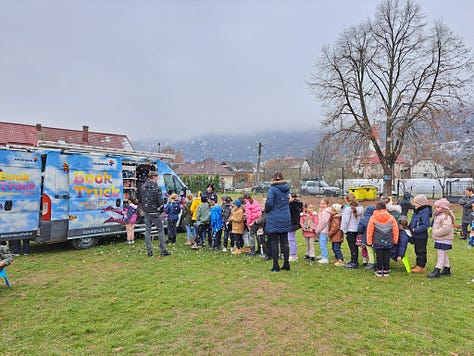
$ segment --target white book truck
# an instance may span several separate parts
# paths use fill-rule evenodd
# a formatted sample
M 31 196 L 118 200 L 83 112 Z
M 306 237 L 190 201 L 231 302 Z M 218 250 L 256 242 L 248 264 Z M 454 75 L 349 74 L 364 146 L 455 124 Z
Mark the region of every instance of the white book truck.
M 28 151 L 17 148 L 0 148 L 0 240 L 27 239 L 40 243 L 52 243 L 70 240 L 74 248 L 81 249 L 95 246 L 100 238 L 109 235 L 124 234 L 123 210 L 128 198 L 137 198 L 140 187 L 146 180 L 150 169 L 159 173 L 158 183 L 162 190 L 164 201 L 172 193 L 186 192 L 186 187 L 173 170 L 160 159 L 172 155 L 135 151 L 124 151 L 79 145 L 58 144 L 42 142 L 36 150 Z M 136 226 L 135 232 L 144 232 L 144 225 L 139 220 Z

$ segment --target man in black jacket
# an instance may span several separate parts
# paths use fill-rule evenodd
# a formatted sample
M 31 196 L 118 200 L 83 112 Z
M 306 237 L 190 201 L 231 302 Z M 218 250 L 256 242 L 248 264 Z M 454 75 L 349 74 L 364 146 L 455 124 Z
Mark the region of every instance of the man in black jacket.
M 153 256 L 151 234 L 152 222 L 157 229 L 160 241 L 161 256 L 168 256 L 172 254 L 166 250 L 163 223 L 162 219 L 163 205 L 162 193 L 161 189 L 157 183 L 158 179 L 158 173 L 155 171 L 150 171 L 148 175 L 148 181 L 143 184 L 140 190 L 140 205 L 144 213 L 145 225 L 146 225 L 145 236 L 145 242 L 149 258 Z

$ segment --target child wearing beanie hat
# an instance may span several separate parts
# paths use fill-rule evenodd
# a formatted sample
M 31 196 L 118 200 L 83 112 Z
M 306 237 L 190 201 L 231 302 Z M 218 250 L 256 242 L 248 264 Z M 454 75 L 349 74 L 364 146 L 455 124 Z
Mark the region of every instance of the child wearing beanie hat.
M 428 278 L 438 278 L 441 276 L 451 276 L 450 265 L 447 253 L 448 250 L 452 249 L 452 242 L 454 238 L 454 229 L 455 217 L 453 213 L 450 209 L 450 204 L 448 200 L 444 198 L 435 201 L 435 209 L 432 230 L 432 235 L 434 242 L 434 248 L 438 250 L 438 260 L 433 272 L 428 275 Z M 441 272 L 442 267 L 443 271 Z
M 428 230 L 431 225 L 432 208 L 429 204 L 427 197 L 421 194 L 414 197 L 413 199 L 414 211 L 409 226 L 410 231 L 412 231 L 412 235 L 414 242 L 414 247 L 416 255 L 416 265 L 411 268 L 411 272 L 416 273 L 426 273 L 427 253 Z
M 422 194 L 418 195 L 413 198 L 413 203 L 416 203 L 420 205 L 420 206 L 424 206 L 429 204 L 426 196 Z

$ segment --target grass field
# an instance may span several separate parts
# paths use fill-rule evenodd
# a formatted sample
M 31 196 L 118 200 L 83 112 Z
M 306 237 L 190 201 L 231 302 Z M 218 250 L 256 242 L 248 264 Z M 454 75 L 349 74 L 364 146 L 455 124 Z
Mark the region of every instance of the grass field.
M 124 244 L 122 240 L 109 240 L 90 250 L 73 251 L 68 244 L 32 246 L 33 255 L 17 257 L 8 270 L 11 288 L 0 285 L 2 339 L 0 345 L 1 355 L 94 355 L 115 354 L 148 355 L 168 354 L 185 355 L 295 355 L 299 354 L 316 355 L 474 355 L 474 297 L 473 268 L 474 249 L 467 249 L 466 241 L 454 240 L 454 250 L 449 252 L 453 276 L 430 280 L 425 275 L 407 274 L 401 264 L 392 263 L 392 272 L 389 278 L 378 278 L 362 268 L 355 270 L 303 261 L 304 250 L 302 236 L 298 234 L 300 260 L 291 264 L 291 272 L 270 273 L 271 262 L 264 262 L 260 258 L 206 250 L 194 251 L 183 245 L 185 236 L 180 233 L 177 244 L 169 246 L 173 256 L 148 258 L 142 238 L 133 245 Z M 427 268 L 431 271 L 437 259 L 430 240 Z M 410 261 L 414 261 L 413 247 L 409 247 Z M 348 248 L 344 242 L 343 253 L 348 256 Z

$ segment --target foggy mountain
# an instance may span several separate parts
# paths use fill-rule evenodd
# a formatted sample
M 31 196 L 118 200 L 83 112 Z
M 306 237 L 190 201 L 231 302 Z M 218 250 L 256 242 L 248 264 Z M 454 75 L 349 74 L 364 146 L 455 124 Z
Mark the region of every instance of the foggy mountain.
M 302 158 L 311 156 L 311 152 L 321 139 L 322 133 L 316 129 L 311 130 L 277 131 L 260 132 L 255 134 L 241 135 L 237 134 L 215 135 L 210 134 L 197 138 L 173 142 L 144 140 L 139 140 L 133 141 L 134 149 L 155 152 L 160 148 L 169 146 L 183 153 L 186 161 L 200 161 L 207 158 L 212 158 L 218 161 L 229 161 L 233 162 L 242 161 L 256 162 L 258 153 L 258 144 L 262 142 L 262 162 L 270 159 L 281 158 L 289 156 Z

